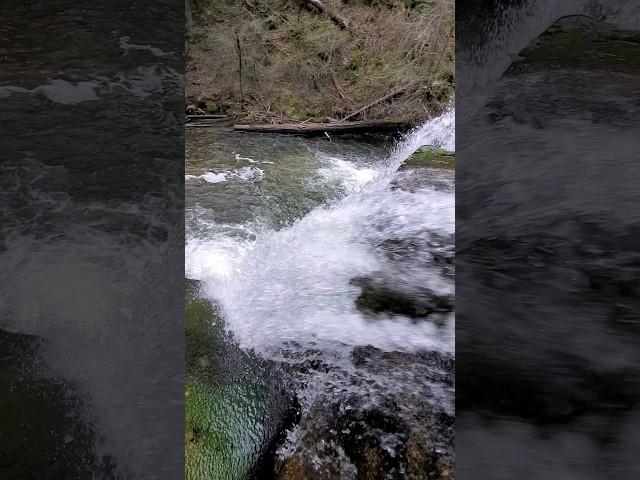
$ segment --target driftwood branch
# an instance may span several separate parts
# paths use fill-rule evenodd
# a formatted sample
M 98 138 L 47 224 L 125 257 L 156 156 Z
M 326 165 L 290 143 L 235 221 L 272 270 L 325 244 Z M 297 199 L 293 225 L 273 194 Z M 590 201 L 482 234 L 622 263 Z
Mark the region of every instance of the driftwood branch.
M 308 6 L 312 6 L 328 16 L 337 26 L 343 29 L 350 27 L 350 23 L 347 19 L 331 8 L 319 0 L 303 0 L 304 4 Z
M 341 120 L 343 121 L 347 121 L 359 115 L 374 106 L 380 103 L 395 97 L 403 93 L 411 88 L 416 86 L 416 83 L 411 83 L 403 86 L 366 105 L 360 109 L 348 115 Z

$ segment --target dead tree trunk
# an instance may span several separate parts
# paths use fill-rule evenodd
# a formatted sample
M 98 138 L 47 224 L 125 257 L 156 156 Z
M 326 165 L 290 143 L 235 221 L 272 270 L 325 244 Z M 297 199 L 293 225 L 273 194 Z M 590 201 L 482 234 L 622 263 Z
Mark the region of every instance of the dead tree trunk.
M 302 0 L 308 6 L 312 6 L 328 16 L 338 26 L 343 29 L 349 28 L 350 22 L 345 18 L 337 12 L 319 0 Z

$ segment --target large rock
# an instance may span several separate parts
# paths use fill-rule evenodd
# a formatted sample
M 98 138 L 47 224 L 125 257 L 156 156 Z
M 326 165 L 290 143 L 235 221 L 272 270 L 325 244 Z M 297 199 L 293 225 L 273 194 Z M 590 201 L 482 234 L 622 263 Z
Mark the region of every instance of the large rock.
M 300 421 L 292 432 L 276 466 L 278 480 L 409 479 L 446 479 L 454 477 L 454 415 L 453 411 L 454 363 L 451 355 L 432 352 L 419 354 L 397 353 L 386 353 L 371 347 L 358 347 L 352 354 L 352 369 L 336 369 L 320 375 L 322 387 L 316 392 L 313 386 L 301 414 Z M 326 388 L 326 384 L 332 384 L 335 388 Z
M 351 283 L 362 287 L 362 292 L 356 301 L 357 308 L 367 314 L 377 314 L 384 313 L 403 316 L 413 319 L 425 318 L 434 313 L 446 313 L 454 311 L 454 298 L 452 294 L 439 294 L 426 287 L 406 286 L 403 290 L 403 286 L 383 278 L 369 277 L 356 277 Z

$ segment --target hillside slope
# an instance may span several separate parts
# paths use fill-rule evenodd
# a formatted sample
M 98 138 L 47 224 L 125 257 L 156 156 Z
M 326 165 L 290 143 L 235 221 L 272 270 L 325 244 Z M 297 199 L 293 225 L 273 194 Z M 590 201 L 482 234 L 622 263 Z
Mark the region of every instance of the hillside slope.
M 322 0 L 320 4 L 328 9 L 324 12 L 313 5 L 318 0 L 185 0 L 187 4 L 187 61 L 186 94 L 188 103 L 198 105 L 209 113 L 222 112 L 245 117 L 251 121 L 276 123 L 284 121 L 328 121 L 332 119 L 390 119 L 406 121 L 419 121 L 441 110 L 452 98 L 454 87 L 454 1 L 449 0 Z

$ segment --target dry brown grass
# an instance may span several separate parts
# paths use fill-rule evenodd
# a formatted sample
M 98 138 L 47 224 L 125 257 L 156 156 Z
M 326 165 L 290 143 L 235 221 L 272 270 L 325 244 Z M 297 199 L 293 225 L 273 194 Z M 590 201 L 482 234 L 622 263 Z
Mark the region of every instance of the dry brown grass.
M 210 109 L 220 108 L 235 114 L 245 114 L 252 120 L 268 122 L 340 119 L 381 97 L 408 85 L 407 90 L 364 111 L 360 119 L 399 119 L 415 122 L 441 110 L 452 98 L 454 77 L 453 38 L 454 12 L 453 0 L 414 1 L 390 0 L 324 0 L 351 21 L 350 29 L 341 29 L 322 13 L 301 7 L 302 2 L 295 0 L 210 0 L 194 10 L 194 24 L 188 43 L 187 96 L 190 101 L 209 100 Z M 239 75 L 239 52 L 242 59 L 242 76 Z

